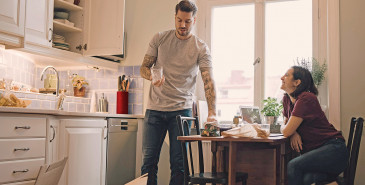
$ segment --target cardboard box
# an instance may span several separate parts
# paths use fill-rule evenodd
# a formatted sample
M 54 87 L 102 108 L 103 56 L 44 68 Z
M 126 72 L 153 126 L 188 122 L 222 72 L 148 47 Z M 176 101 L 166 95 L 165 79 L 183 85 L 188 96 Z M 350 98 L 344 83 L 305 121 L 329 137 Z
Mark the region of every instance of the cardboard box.
M 148 174 L 147 172 L 146 174 L 145 174 L 141 176 L 126 184 L 124 185 L 145 185 L 147 184 Z

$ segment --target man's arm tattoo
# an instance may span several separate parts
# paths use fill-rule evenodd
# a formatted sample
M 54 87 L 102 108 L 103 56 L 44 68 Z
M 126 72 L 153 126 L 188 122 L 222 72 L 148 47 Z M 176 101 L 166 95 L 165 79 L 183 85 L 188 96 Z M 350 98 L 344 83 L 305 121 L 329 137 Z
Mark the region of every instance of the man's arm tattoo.
M 140 69 L 140 73 L 142 77 L 148 80 L 151 80 L 151 74 L 150 69 L 155 62 L 156 64 L 157 58 L 157 57 L 146 55 L 145 56 L 143 62 Z
M 216 94 L 214 81 L 212 76 L 212 72 L 210 68 L 202 68 L 201 71 L 202 78 L 204 85 L 205 95 L 207 102 L 208 106 L 208 110 L 210 114 L 214 114 L 215 117 L 216 109 Z

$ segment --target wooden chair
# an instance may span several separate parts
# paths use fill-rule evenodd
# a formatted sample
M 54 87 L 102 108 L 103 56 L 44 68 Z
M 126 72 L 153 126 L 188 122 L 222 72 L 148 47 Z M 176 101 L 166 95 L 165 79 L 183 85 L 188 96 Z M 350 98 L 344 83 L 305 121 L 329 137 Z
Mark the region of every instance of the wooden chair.
M 343 174 L 343 176 L 334 176 L 330 177 L 323 182 L 317 182 L 316 185 L 323 185 L 328 184 L 335 181 L 340 185 L 354 185 L 354 181 L 356 172 L 357 163 L 359 151 L 361 139 L 363 129 L 363 125 L 364 119 L 360 117 L 357 119 L 353 117 L 352 119 L 351 117 L 351 123 L 350 128 L 347 145 L 347 149 L 349 153 L 348 165 Z
M 202 141 L 181 141 L 181 145 L 183 153 L 184 165 L 183 163 L 184 169 L 184 184 L 186 185 L 197 184 L 201 184 L 212 183 L 213 185 L 218 184 L 228 184 L 228 174 L 224 172 L 204 172 L 204 163 L 202 145 Z M 195 121 L 195 127 L 198 135 L 200 135 L 199 122 L 198 117 L 187 117 L 177 116 L 177 120 L 179 132 L 179 136 L 190 136 L 189 130 L 189 126 L 188 121 Z M 198 146 L 199 171 L 199 173 L 194 173 L 194 165 L 191 144 L 191 142 L 197 142 Z M 248 175 L 247 173 L 240 173 L 239 171 L 236 175 L 236 182 L 242 182 L 242 185 L 246 185 L 247 181 Z M 187 146 L 188 142 L 189 152 L 190 165 L 192 173 L 190 173 Z
M 36 180 L 35 185 L 58 185 L 58 183 L 60 179 L 66 163 L 68 158 L 67 157 L 62 160 L 49 165 L 47 165 L 41 166 L 38 176 Z

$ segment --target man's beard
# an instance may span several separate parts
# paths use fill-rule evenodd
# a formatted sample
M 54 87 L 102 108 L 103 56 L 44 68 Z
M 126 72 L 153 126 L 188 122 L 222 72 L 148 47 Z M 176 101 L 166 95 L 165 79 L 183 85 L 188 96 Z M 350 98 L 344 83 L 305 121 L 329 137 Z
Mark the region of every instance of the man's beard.
M 182 30 L 181 32 L 181 29 L 177 29 L 179 30 L 177 31 L 180 36 L 185 36 L 189 35 L 190 31 L 189 32 L 186 28 L 184 33 Z

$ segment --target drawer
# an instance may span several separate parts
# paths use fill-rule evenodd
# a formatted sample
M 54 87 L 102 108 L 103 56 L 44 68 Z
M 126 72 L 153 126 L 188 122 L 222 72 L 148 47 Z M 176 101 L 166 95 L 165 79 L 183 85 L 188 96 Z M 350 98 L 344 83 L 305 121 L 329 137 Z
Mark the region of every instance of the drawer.
M 32 138 L 28 139 L 0 139 L 0 160 L 5 160 L 27 158 L 40 158 L 45 157 L 45 142 L 46 142 L 45 138 Z
M 41 159 L 32 159 L 24 160 L 12 161 L 8 161 L 0 162 L 0 183 L 11 182 L 19 181 L 24 180 L 33 180 L 37 178 L 40 168 L 45 162 L 44 158 L 39 158 Z
M 2 185 L 34 185 L 36 181 L 34 180 L 30 181 L 26 181 L 13 183 L 5 184 Z
M 0 117 L 0 138 L 17 137 L 46 137 L 46 118 L 23 117 Z

